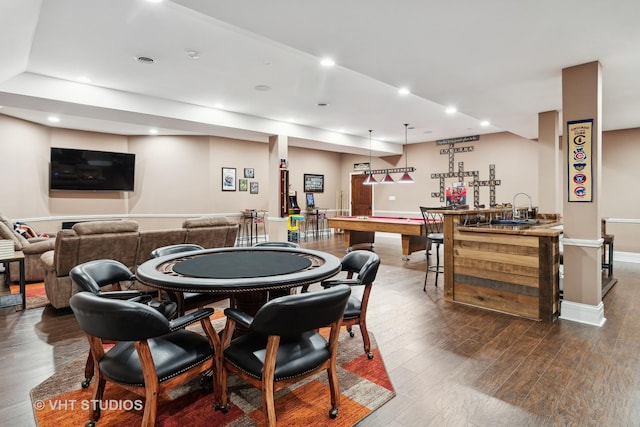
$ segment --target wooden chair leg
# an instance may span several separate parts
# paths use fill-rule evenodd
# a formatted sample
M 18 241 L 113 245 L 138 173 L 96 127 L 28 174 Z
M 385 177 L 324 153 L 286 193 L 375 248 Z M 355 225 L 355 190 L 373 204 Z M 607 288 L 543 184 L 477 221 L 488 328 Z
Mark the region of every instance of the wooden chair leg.
M 219 378 L 214 378 L 214 383 L 218 383 L 219 391 L 219 402 L 217 402 L 214 408 L 216 410 L 220 410 L 224 413 L 228 412 L 229 408 L 228 394 L 227 383 L 227 373 L 223 366 L 215 371 Z
M 85 378 L 82 382 L 81 384 L 82 388 L 88 388 L 94 375 L 94 362 L 92 354 L 91 355 L 90 351 L 85 365 Z
M 157 413 L 158 385 L 157 382 L 156 384 L 145 384 L 145 394 L 146 400 L 144 406 L 143 420 L 142 421 L 141 426 L 146 427 L 154 427 L 156 419 Z
M 262 387 L 263 414 L 268 427 L 276 427 L 276 418 L 274 398 L 274 386 L 273 381 L 264 381 Z
M 101 414 L 101 402 L 103 398 L 106 381 L 100 373 L 97 379 L 96 379 L 93 397 L 91 404 L 90 419 L 95 422 L 99 421 Z
M 373 359 L 373 354 L 371 351 L 371 347 L 370 340 L 366 324 L 366 319 L 361 319 L 359 325 L 359 326 L 362 336 L 364 347 L 364 351 L 367 355 L 368 359 Z
M 327 371 L 330 389 L 331 399 L 331 403 L 332 407 L 329 412 L 330 418 L 337 418 L 338 408 L 340 404 L 340 398 L 339 385 L 337 375 L 337 370 L 335 360 L 330 365 Z

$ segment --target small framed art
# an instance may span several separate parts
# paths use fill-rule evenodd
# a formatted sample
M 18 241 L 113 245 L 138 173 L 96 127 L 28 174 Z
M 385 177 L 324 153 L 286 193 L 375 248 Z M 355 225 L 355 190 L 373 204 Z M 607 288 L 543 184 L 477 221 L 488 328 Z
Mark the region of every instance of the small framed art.
M 254 168 L 244 168 L 244 178 L 249 178 L 251 179 L 255 177 L 255 175 Z
M 236 168 L 230 168 L 222 167 L 222 191 L 236 191 Z
M 259 183 L 254 181 L 255 182 L 250 182 L 250 194 L 258 194 L 259 190 Z
M 246 179 L 239 179 L 238 182 L 238 190 L 241 191 L 248 191 L 248 180 Z

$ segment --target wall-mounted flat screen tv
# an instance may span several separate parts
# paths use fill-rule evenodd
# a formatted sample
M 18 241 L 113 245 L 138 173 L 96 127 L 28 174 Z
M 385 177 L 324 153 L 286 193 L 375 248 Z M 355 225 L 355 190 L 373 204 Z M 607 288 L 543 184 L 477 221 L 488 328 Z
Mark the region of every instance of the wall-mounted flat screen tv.
M 50 158 L 50 190 L 87 191 L 134 191 L 135 163 L 135 154 L 63 148 L 52 148 Z

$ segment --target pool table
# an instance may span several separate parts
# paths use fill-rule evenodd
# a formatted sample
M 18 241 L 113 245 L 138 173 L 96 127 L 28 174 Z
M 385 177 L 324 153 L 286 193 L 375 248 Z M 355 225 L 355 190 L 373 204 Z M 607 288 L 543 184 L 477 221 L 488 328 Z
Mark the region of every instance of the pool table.
M 332 228 L 344 230 L 345 243 L 348 248 L 360 244 L 368 244 L 373 245 L 376 231 L 379 232 L 396 233 L 401 235 L 403 260 L 407 260 L 409 255 L 414 252 L 426 249 L 426 242 L 424 222 L 422 218 L 410 218 L 383 216 L 370 216 L 366 217 L 346 216 L 328 218 L 328 226 Z

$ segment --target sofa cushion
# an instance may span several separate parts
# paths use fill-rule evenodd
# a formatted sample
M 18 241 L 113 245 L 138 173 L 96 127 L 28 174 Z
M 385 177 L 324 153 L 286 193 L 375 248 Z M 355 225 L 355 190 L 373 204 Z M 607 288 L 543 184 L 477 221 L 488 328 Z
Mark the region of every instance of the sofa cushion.
M 25 255 L 35 254 L 39 255 L 47 251 L 54 249 L 55 245 L 55 238 L 34 238 L 29 240 L 29 244 L 23 247 L 23 251 Z
M 114 233 L 91 234 L 78 236 L 79 240 L 76 265 L 89 261 L 106 258 L 118 261 L 130 268 L 134 268 L 135 259 L 138 243 L 138 232 L 116 232 Z
M 234 245 L 227 245 L 227 239 L 230 227 L 229 222 L 226 217 L 203 217 L 183 221 L 183 226 L 187 231 L 185 243 L 196 244 L 206 248 L 214 248 Z
M 87 235 L 96 234 L 113 233 L 134 232 L 138 232 L 138 222 L 127 220 L 122 221 L 93 221 L 77 223 L 71 228 L 79 235 Z
M 13 234 L 15 238 L 19 243 L 21 248 L 29 244 L 26 237 L 15 231 L 16 224 L 12 221 L 12 219 L 4 215 L 0 215 L 0 222 L 1 222 L 6 225 L 6 227 L 13 231 Z
M 188 219 L 184 221 L 182 227 L 185 228 L 212 227 L 219 226 L 224 226 L 229 225 L 229 220 L 225 217 L 204 217 L 198 218 Z
M 54 255 L 51 264 L 58 276 L 67 276 L 70 270 L 78 264 L 78 257 L 79 237 L 75 231 L 64 229 L 58 232 L 55 240 Z M 44 255 L 40 257 L 42 261 Z
M 170 230 L 159 230 L 141 231 L 139 234 L 139 240 L 137 253 L 135 263 L 136 266 L 141 264 L 151 258 L 151 252 L 160 247 L 184 243 L 186 236 L 186 229 L 172 229 Z
M 16 233 L 14 232 L 12 227 L 10 228 L 2 221 L 0 221 L 0 239 L 5 240 L 12 240 L 14 243 L 14 249 L 17 251 L 21 251 L 23 246 Z

